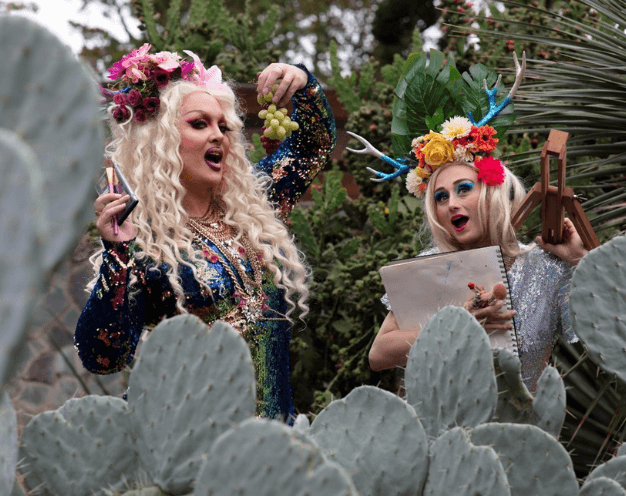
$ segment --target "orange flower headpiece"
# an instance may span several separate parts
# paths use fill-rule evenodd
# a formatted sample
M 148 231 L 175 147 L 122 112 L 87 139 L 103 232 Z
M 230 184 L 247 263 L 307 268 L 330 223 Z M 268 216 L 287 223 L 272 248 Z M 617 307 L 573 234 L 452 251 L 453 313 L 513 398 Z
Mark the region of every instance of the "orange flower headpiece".
M 521 83 L 525 69 L 525 54 L 520 65 L 515 54 L 516 78 L 511 91 L 499 104 L 495 102 L 501 78 L 484 66 L 478 64 L 470 69 L 470 74 L 461 75 L 452 64 L 445 65 L 443 54 L 432 50 L 430 58 L 411 56 L 404 67 L 404 73 L 397 86 L 392 127 L 394 153 L 405 158 L 394 159 L 381 153 L 363 138 L 353 133 L 347 132 L 366 146 L 363 150 L 346 149 L 356 153 L 373 155 L 383 160 L 397 170 L 389 174 L 367 168 L 378 177 L 371 180 L 381 182 L 388 181 L 407 173 L 406 183 L 408 191 L 419 197 L 424 196 L 429 178 L 433 172 L 445 164 L 455 162 L 470 164 L 478 170 L 478 180 L 490 186 L 503 184 L 505 177 L 504 165 L 491 155 L 496 149 L 498 138 L 494 137 L 499 132 L 503 133 L 514 120 L 511 107 L 501 112 L 508 106 Z M 483 116 L 477 123 L 474 119 L 472 111 Z M 487 79 L 491 85 L 496 82 L 492 89 L 488 88 Z M 467 113 L 467 117 L 461 117 L 460 113 Z M 486 124 L 493 120 L 493 126 Z
M 446 163 L 453 162 L 467 163 L 475 166 L 478 170 L 478 179 L 491 186 L 503 183 L 505 176 L 504 169 L 500 161 L 489 155 L 496 149 L 498 141 L 496 130 L 489 125 L 475 126 L 468 118 L 456 116 L 444 122 L 441 127 L 441 132 L 430 132 L 413 140 L 409 160 L 417 165 L 408 172 L 406 182 L 408 191 L 419 197 L 423 196 L 427 186 L 428 179 L 433 172 Z

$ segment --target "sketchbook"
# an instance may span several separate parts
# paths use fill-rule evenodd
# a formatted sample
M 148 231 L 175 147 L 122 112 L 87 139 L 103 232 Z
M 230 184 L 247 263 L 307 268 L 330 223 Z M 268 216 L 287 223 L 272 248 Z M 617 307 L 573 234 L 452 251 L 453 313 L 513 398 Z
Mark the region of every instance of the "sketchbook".
M 483 286 L 487 292 L 497 283 L 502 283 L 508 289 L 502 312 L 512 309 L 510 287 L 501 249 L 498 245 L 489 247 L 433 254 L 405 260 L 395 261 L 381 268 L 380 273 L 395 317 L 400 329 L 420 329 L 436 311 L 447 305 L 462 306 L 464 302 L 473 297 L 474 293 L 468 286 L 470 282 Z M 490 339 L 492 347 L 506 348 L 518 355 L 517 334 L 514 322 L 511 330 L 490 332 Z

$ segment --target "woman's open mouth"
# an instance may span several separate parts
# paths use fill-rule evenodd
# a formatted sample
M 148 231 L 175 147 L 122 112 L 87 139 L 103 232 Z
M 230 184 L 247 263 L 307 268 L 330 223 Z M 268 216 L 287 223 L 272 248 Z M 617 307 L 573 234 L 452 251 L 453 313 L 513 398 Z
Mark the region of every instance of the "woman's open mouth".
M 451 222 L 453 225 L 454 229 L 458 232 L 460 232 L 465 229 L 466 226 L 469 219 L 467 216 L 460 215 L 456 215 L 451 218 Z
M 209 167 L 213 170 L 217 171 L 221 170 L 221 163 L 223 155 L 222 149 L 215 148 L 211 148 L 204 154 L 205 161 Z

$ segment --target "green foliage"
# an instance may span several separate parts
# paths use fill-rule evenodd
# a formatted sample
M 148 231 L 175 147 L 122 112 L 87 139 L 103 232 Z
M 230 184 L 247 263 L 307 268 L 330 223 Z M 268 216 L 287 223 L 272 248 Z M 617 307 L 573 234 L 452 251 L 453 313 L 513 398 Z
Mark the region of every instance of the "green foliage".
M 332 70 L 332 76 L 329 80 L 329 82 L 335 89 L 339 100 L 348 112 L 353 112 L 359 107 L 361 100 L 358 93 L 355 93 L 354 88 L 357 76 L 356 73 L 352 73 L 347 77 L 345 78 L 341 76 L 339 63 L 337 55 L 337 43 L 333 40 L 330 45 L 330 55 Z
M 249 82 L 254 80 L 258 71 L 262 70 L 266 65 L 279 59 L 280 53 L 272 46 L 270 42 L 276 31 L 279 15 L 278 6 L 271 6 L 262 20 L 251 14 L 252 7 L 249 1 L 245 3 L 243 12 L 234 15 L 224 5 L 223 0 L 193 0 L 189 3 L 178 0 L 168 0 L 167 12 L 165 17 L 155 10 L 153 0 L 135 0 L 136 15 L 142 20 L 144 29 L 148 39 L 156 51 L 166 50 L 180 53 L 184 50 L 190 50 L 197 54 L 206 66 L 217 64 L 227 77 L 240 82 Z
M 313 270 L 310 305 L 306 328 L 292 334 L 292 351 L 296 358 L 292 370 L 296 407 L 303 412 L 317 412 L 334 398 L 344 396 L 355 387 L 364 384 L 378 384 L 393 391 L 398 380 L 396 371 L 374 373 L 369 366 L 368 353 L 374 338 L 387 313 L 385 308 L 378 300 L 385 292 L 377 269 L 391 260 L 414 257 L 421 251 L 422 245 L 417 233 L 423 221 L 420 201 L 407 192 L 400 179 L 387 183 L 373 183 L 366 166 L 377 168 L 386 165 L 370 156 L 353 154 L 345 151 L 342 169 L 335 163 L 325 174 L 323 182 L 315 182 L 311 190 L 313 205 L 296 207 L 289 216 L 290 229 Z M 361 135 L 382 152 L 391 155 L 391 109 L 395 87 L 405 61 L 399 55 L 393 64 L 380 68 L 376 62 L 367 61 L 360 73 L 341 78 L 336 55 L 336 46 L 331 46 L 333 82 L 340 100 L 350 110 L 346 129 Z M 344 171 L 349 171 L 359 187 L 361 195 L 357 200 L 349 199 L 343 185 Z M 352 139 L 347 145 L 358 150 L 361 144 Z
M 310 311 L 305 329 L 292 333 L 292 350 L 296 358 L 292 371 L 292 380 L 297 408 L 301 411 L 318 411 L 334 397 L 341 397 L 360 384 L 381 384 L 387 389 L 394 389 L 396 380 L 396 372 L 374 373 L 369 366 L 368 353 L 374 338 L 387 312 L 378 300 L 385 292 L 377 270 L 388 261 L 416 256 L 422 247 L 416 233 L 421 221 L 421 211 L 417 202 L 402 196 L 397 185 L 393 186 L 390 197 L 384 202 L 362 197 L 355 201 L 349 199 L 342 185 L 343 173 L 335 168 L 325 175 L 323 184 L 316 184 L 312 190 L 314 202 L 312 206 L 295 208 L 289 218 L 290 229 L 314 270 L 311 288 Z

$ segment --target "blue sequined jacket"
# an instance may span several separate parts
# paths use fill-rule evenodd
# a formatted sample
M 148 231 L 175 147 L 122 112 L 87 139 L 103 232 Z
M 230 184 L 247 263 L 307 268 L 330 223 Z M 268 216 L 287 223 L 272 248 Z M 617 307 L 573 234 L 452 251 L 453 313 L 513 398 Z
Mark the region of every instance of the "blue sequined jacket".
M 105 374 L 119 372 L 132 361 L 142 330 L 176 314 L 176 297 L 166 276 L 167 267 L 164 263 L 159 267 L 149 258 L 135 258 L 135 241 L 114 243 L 103 240 L 104 251 L 98 280 L 78 321 L 75 333 L 75 346 L 85 368 L 94 373 Z M 336 142 L 336 130 L 334 117 L 320 85 L 309 72 L 307 85 L 293 96 L 292 119 L 299 123 L 300 130 L 284 141 L 276 152 L 260 161 L 257 168 L 273 178 L 273 184 L 267 196 L 284 219 L 328 160 Z M 295 414 L 289 375 L 289 346 L 291 329 L 289 321 L 284 317 L 288 309 L 283 290 L 274 285 L 272 272 L 263 269 L 262 289 L 266 299 L 259 316 L 239 330 L 250 346 L 257 375 L 257 415 L 287 420 Z M 238 274 L 231 263 L 224 258 L 210 257 L 207 250 L 207 265 L 202 268 L 211 282 L 207 287 L 196 281 L 190 268 L 180 264 L 179 273 L 186 298 L 186 309 L 209 324 L 228 315 L 241 301 L 230 274 Z M 128 283 L 132 272 L 138 282 L 132 286 L 130 299 Z M 253 272 L 248 259 L 241 261 L 248 275 Z M 205 247 L 215 247 L 210 240 L 204 239 Z M 230 272 L 224 265 L 228 263 L 231 267 Z

